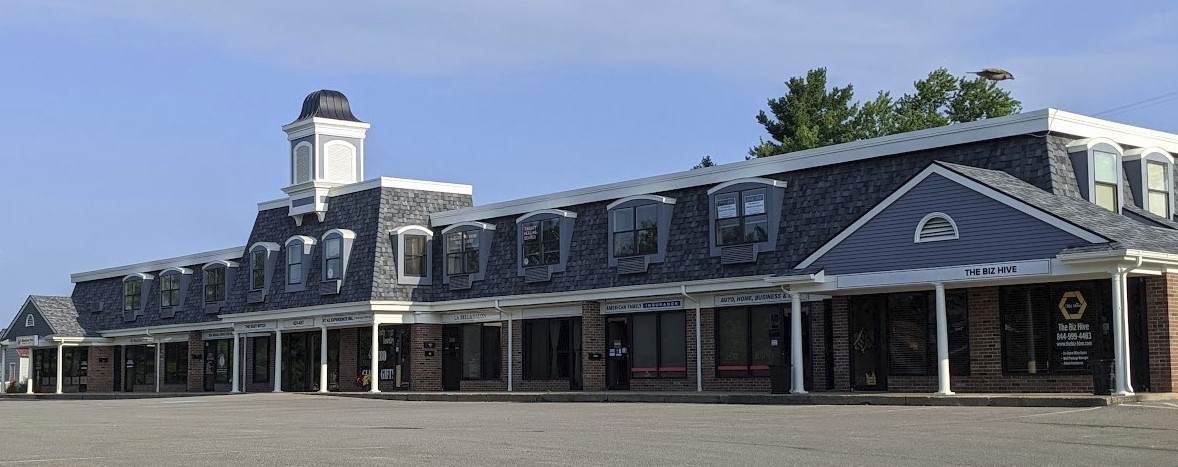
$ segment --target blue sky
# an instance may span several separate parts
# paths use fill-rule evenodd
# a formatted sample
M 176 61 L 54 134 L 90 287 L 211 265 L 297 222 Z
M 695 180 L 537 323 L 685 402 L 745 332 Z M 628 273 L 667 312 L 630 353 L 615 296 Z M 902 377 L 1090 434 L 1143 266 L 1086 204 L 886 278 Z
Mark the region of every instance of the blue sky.
M 280 197 L 288 175 L 285 136 L 279 128 L 297 115 L 303 95 L 324 87 L 346 92 L 358 117 L 373 124 L 367 142 L 367 177 L 392 176 L 473 184 L 478 204 L 687 169 L 707 153 L 720 163 L 738 161 L 764 132 L 753 118 L 767 98 L 781 95 L 785 78 L 825 65 L 834 84 L 853 83 L 863 99 L 884 88 L 901 94 L 932 69 L 943 66 L 957 74 L 991 65 L 1009 69 L 1018 79 L 1003 84 L 1031 110 L 1052 106 L 1089 115 L 1177 90 L 1178 6 L 1161 2 L 895 2 L 865 6 L 861 2 L 541 0 L 513 1 L 330 1 L 0 0 L 0 91 L 0 134 L 8 144 L 0 153 L 4 181 L 0 186 L 0 326 L 6 325 L 28 294 L 70 294 L 70 273 L 244 244 L 259 202 Z M 1178 133 L 1177 100 L 1106 117 L 1127 123 Z

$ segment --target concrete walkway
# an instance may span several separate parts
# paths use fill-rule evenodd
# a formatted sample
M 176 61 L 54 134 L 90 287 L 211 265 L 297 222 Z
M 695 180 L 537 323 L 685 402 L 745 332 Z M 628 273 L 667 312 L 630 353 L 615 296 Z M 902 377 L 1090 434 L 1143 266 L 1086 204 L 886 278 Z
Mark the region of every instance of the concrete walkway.
M 1088 394 L 959 394 L 952 396 L 911 393 L 822 392 L 802 395 L 755 393 L 700 392 L 636 392 L 628 391 L 582 392 L 398 392 L 373 393 L 362 392 L 314 393 L 288 393 L 292 395 L 363 398 L 406 401 L 556 403 L 600 403 L 604 402 L 773 405 L 879 405 L 902 406 L 982 406 L 1005 407 L 1093 407 L 1142 402 L 1178 400 L 1178 393 L 1141 393 L 1130 396 L 1100 396 Z M 233 395 L 218 392 L 153 393 L 117 393 L 15 394 L 1 394 L 0 400 L 101 400 L 138 399 Z

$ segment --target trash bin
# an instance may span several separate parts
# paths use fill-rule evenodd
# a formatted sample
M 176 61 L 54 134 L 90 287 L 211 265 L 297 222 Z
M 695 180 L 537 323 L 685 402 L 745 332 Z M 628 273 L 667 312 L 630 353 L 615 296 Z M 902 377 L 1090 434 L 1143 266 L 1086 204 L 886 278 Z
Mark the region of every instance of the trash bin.
M 787 370 L 789 367 L 782 365 L 770 365 L 769 369 L 770 383 L 770 390 L 771 394 L 785 394 L 789 392 L 790 386 L 789 376 Z
M 1092 360 L 1090 364 L 1092 371 L 1094 395 L 1111 395 L 1113 386 L 1115 385 L 1114 360 L 1110 359 L 1099 359 L 1097 360 Z

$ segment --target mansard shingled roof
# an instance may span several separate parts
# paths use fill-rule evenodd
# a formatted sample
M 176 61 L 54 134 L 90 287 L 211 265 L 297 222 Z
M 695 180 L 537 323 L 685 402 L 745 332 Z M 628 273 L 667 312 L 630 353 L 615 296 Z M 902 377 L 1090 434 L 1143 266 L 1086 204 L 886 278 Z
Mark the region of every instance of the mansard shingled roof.
M 98 334 L 86 316 L 79 314 L 70 297 L 54 296 L 30 296 L 29 299 L 54 330 L 56 335 L 67 336 L 97 336 Z
M 1160 226 L 1152 226 L 1123 215 L 1109 211 L 1083 199 L 1050 193 L 1023 181 L 1005 172 L 942 162 L 936 162 L 941 166 L 995 189 L 1086 230 L 1110 240 L 1110 244 L 1087 246 L 1077 249 L 1069 249 L 1068 252 L 1099 250 L 1132 249 L 1168 253 L 1178 253 L 1178 230 Z

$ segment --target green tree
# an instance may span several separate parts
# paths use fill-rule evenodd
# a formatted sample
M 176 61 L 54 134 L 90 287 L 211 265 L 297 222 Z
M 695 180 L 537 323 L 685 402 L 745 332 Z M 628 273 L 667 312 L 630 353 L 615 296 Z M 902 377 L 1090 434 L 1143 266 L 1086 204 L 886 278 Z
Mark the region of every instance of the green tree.
M 1014 114 L 1021 111 L 1021 103 L 995 82 L 977 78 L 954 77 L 946 68 L 938 68 L 913 84 L 914 91 L 895 99 L 887 91 L 880 91 L 874 100 L 853 103 L 853 85 L 828 88 L 826 68 L 809 70 L 804 77 L 794 77 L 786 82 L 787 92 L 783 97 L 768 99 L 768 115 L 764 110 L 758 113 L 757 120 L 767 131 L 771 139 L 763 139 L 749 150 L 749 158 L 762 157 L 852 141 Z
M 706 155 L 701 158 L 700 163 L 694 166 L 692 169 L 698 169 L 707 167 L 711 167 L 716 165 L 711 159 L 710 155 Z

